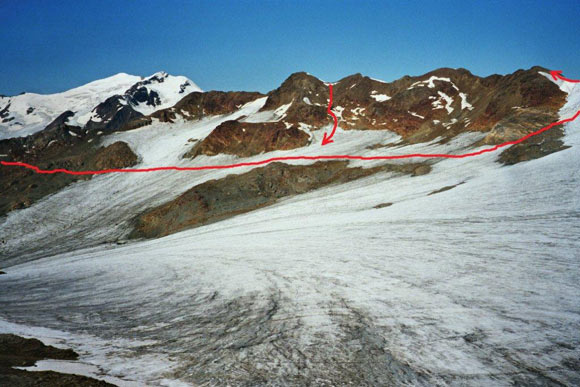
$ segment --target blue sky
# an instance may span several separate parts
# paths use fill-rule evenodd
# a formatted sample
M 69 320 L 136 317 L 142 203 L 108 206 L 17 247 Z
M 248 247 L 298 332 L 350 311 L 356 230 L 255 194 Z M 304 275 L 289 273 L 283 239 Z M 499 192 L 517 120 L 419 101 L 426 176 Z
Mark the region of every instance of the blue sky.
M 0 94 L 12 95 L 24 91 L 47 93 L 60 91 L 120 72 L 146 76 L 161 70 L 177 75 L 186 75 L 204 89 L 268 91 L 276 87 L 292 72 L 306 71 L 324 80 L 333 81 L 357 72 L 379 79 L 392 80 L 407 74 L 418 75 L 439 67 L 464 67 L 479 75 L 510 72 L 538 64 L 554 69 L 562 69 L 566 76 L 580 78 L 580 0 L 540 1 L 271 1 L 152 1 L 136 0 L 64 1 L 0 0 Z

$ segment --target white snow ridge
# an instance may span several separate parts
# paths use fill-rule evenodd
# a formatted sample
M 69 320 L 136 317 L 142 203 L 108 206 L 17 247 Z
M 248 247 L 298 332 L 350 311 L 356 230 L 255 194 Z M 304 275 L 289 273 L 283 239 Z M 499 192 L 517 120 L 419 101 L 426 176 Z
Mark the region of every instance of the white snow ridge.
M 134 109 L 146 115 L 173 105 L 190 92 L 202 90 L 194 82 L 183 76 L 172 76 L 160 71 L 147 78 L 121 73 L 60 93 L 46 95 L 31 93 L 26 93 L 11 97 L 0 97 L 0 113 L 6 108 L 7 115 L 0 123 L 0 139 L 26 136 L 37 132 L 43 129 L 62 113 L 68 110 L 72 111 L 76 114 L 67 121 L 69 125 L 84 125 L 92 118 L 94 122 L 100 119 L 91 112 L 98 104 L 115 95 L 122 95 L 136 83 L 156 78 L 164 81 L 160 82 L 155 80 L 145 86 L 148 90 L 156 92 L 160 96 L 161 104 L 154 106 L 141 104 L 133 105 Z

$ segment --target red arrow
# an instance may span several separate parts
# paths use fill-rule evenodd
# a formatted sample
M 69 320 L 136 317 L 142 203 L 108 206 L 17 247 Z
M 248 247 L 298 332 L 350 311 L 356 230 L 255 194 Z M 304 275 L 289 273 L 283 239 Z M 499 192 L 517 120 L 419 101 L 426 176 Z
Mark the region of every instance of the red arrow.
M 556 80 L 560 79 L 567 82 L 576 83 L 580 83 L 580 80 L 574 80 L 566 78 L 561 75 L 562 74 L 562 70 L 553 70 L 549 72 L 555 81 Z
M 334 122 L 332 131 L 331 132 L 329 136 L 328 137 L 326 131 L 323 136 L 322 145 L 323 146 L 333 142 L 332 138 L 335 134 L 337 127 L 338 121 L 336 116 L 331 110 L 331 109 L 333 102 L 333 85 L 329 83 L 329 103 L 327 109 L 327 113 L 332 116 Z
M 221 165 L 208 165 L 189 167 L 168 166 L 160 167 L 128 169 L 112 169 L 92 171 L 72 171 L 65 169 L 61 169 L 43 170 L 36 166 L 21 162 L 14 162 L 0 161 L 0 165 L 5 166 L 17 166 L 26 168 L 40 174 L 51 174 L 62 173 L 72 175 L 96 175 L 112 173 L 136 173 L 160 171 L 184 171 L 217 170 L 244 167 L 265 165 L 273 162 L 282 161 L 309 160 L 309 161 L 328 160 L 361 160 L 365 161 L 376 160 L 392 160 L 418 158 L 440 158 L 459 159 L 478 156 L 486 153 L 493 152 L 504 147 L 521 143 L 532 137 L 536 136 L 557 126 L 574 121 L 580 117 L 580 110 L 578 110 L 574 116 L 554 122 L 519 139 L 499 144 L 489 148 L 485 148 L 478 151 L 460 154 L 413 154 L 391 155 L 376 156 L 342 155 L 292 156 L 280 157 L 274 157 L 262 160 L 242 162 L 241 163 Z

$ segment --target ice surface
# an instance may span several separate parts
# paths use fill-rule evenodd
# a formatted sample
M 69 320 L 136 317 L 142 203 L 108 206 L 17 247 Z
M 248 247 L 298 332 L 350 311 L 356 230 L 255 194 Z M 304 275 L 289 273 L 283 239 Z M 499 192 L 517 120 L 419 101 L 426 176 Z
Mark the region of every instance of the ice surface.
M 165 379 L 164 375 L 170 372 L 177 365 L 164 355 L 136 355 L 135 352 L 155 343 L 154 341 L 142 341 L 127 339 L 118 340 L 109 338 L 105 340 L 89 334 L 81 333 L 73 334 L 59 330 L 12 323 L 0 319 L 0 332 L 9 332 L 27 338 L 31 337 L 41 340 L 44 344 L 65 349 L 72 347 L 81 357 L 83 361 L 70 361 L 46 360 L 38 361 L 35 366 L 18 368 L 30 371 L 42 371 L 49 370 L 87 376 L 106 381 L 122 387 L 144 386 L 153 380 L 155 385 L 174 386 L 181 385 L 178 381 Z M 110 362 L 106 374 L 99 365 L 104 357 Z M 125 362 L 125 356 L 131 356 L 131 365 Z M 141 368 L 141 374 L 135 374 L 135 365 Z
M 128 381 L 118 378 L 101 375 L 101 371 L 96 366 L 74 361 L 48 360 L 42 360 L 37 362 L 34 366 L 26 367 L 14 367 L 23 370 L 36 372 L 43 371 L 53 371 L 68 374 L 82 375 L 101 380 L 122 387 L 138 387 L 143 384 L 133 381 Z
M 255 112 L 247 117 L 240 121 L 253 123 L 268 122 L 275 122 L 279 121 L 283 119 L 287 110 L 289 109 L 293 102 L 283 105 L 278 108 L 274 110 L 269 111 Z M 268 97 L 263 97 L 255 102 L 259 104 L 264 105 Z
M 83 349 L 83 355 L 109 375 L 156 384 L 172 379 L 198 385 L 219 379 L 224 384 L 318 384 L 322 383 L 444 385 L 580 384 L 576 363 L 580 353 L 580 262 L 580 121 L 565 124 L 565 143 L 572 147 L 539 159 L 507 167 L 496 163 L 497 153 L 434 163 L 430 174 L 414 177 L 383 174 L 281 200 L 276 205 L 159 239 L 117 245 L 105 242 L 122 238 L 133 215 L 170 199 L 200 182 L 247 170 L 176 172 L 101 176 L 74 185 L 25 210 L 11 213 L 0 227 L 10 258 L 0 261 L 9 273 L 0 277 L 0 317 L 23 324 L 66 332 L 66 343 Z M 126 140 L 140 156 L 141 166 L 221 164 L 241 160 L 231 156 L 201 157 L 187 161 L 180 156 L 188 150 L 187 138 L 202 138 L 221 122 L 243 115 L 254 117 L 265 101 L 261 98 L 232 115 L 170 125 L 161 123 L 106 138 L 106 142 Z M 389 131 L 337 131 L 333 145 L 318 146 L 326 129 L 311 131 L 312 145 L 298 150 L 272 152 L 266 156 L 305 154 L 401 154 L 419 152 L 464 152 L 485 134 L 467 133 L 444 145 L 438 142 L 368 149 L 371 144 L 395 144 L 400 138 Z M 580 108 L 580 86 L 571 92 L 561 117 L 570 117 Z M 61 249 L 72 251 L 32 261 Z M 108 352 L 96 343 L 115 342 Z M 351 165 L 369 167 L 378 163 L 358 162 Z M 15 326 L 4 324 L 1 329 L 14 332 Z M 110 355 L 122 352 L 124 362 Z M 262 160 L 264 154 L 246 160 Z M 378 210 L 375 205 L 393 203 Z

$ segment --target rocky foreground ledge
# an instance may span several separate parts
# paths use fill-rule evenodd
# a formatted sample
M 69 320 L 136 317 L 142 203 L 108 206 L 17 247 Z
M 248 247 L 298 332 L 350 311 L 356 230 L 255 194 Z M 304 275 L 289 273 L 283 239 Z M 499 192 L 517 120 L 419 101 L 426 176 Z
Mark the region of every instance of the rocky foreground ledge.
M 12 367 L 29 367 L 34 365 L 37 361 L 46 359 L 65 360 L 78 360 L 78 354 L 70 349 L 61 349 L 45 345 L 40 341 L 36 339 L 28 339 L 11 334 L 0 334 L 0 385 L 17 387 L 30 386 L 56 387 L 73 386 L 86 387 L 84 386 L 95 387 L 115 386 L 114 385 L 100 380 L 78 375 L 60 373 L 52 371 L 44 371 L 34 372 L 17 369 Z

